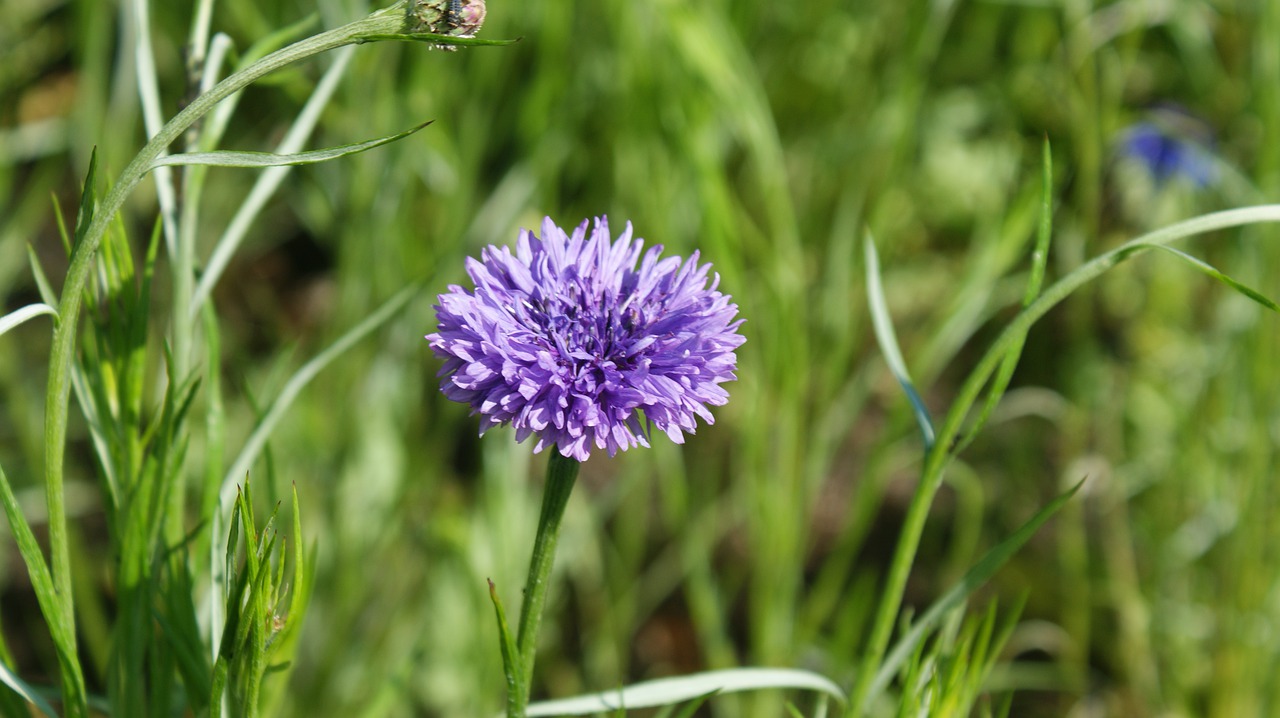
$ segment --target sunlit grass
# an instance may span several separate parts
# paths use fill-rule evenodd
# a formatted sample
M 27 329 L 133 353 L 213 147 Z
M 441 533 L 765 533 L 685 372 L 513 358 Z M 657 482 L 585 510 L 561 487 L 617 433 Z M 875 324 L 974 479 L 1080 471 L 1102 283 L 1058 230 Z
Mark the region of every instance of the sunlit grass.
M 1053 240 L 1044 287 L 1142 233 L 1210 212 L 1280 200 L 1280 9 L 1264 1 L 1221 7 L 1179 2 L 1154 15 L 1144 3 L 798 3 L 565 2 L 492 4 L 481 38 L 522 38 L 516 45 L 437 52 L 415 43 L 379 43 L 355 49 L 303 150 L 348 144 L 435 120 L 419 134 L 364 154 L 293 169 L 255 217 L 191 328 L 191 366 L 205 373 L 185 420 L 185 514 L 168 514 L 173 538 L 200 527 L 228 473 L 250 475 L 261 520 L 296 486 L 314 586 L 280 715 L 495 715 L 504 703 L 502 668 L 486 577 L 509 609 L 519 605 L 544 463 L 500 430 L 476 440 L 474 420 L 439 396 L 425 334 L 434 329 L 434 295 L 464 279 L 462 258 L 550 215 L 565 225 L 600 214 L 626 218 L 674 255 L 701 249 L 748 320 L 731 402 L 681 448 L 655 436 L 654 449 L 586 463 L 567 512 L 533 688 L 534 699 L 590 694 L 643 680 L 746 665 L 805 668 L 852 687 L 923 457 L 911 410 L 874 344 L 861 241 L 869 229 L 878 240 L 884 296 L 911 379 L 934 417 L 945 416 L 970 372 L 1022 300 L 1041 207 L 1041 146 L 1053 148 Z M 972 656 L 978 628 L 998 635 L 1006 609 L 1027 598 L 979 710 L 1015 690 L 1012 712 L 1060 715 L 1084 705 L 1116 714 L 1255 715 L 1274 705 L 1280 563 L 1273 524 L 1280 429 L 1280 317 L 1163 252 L 1147 252 L 1070 295 L 1030 329 L 1010 391 L 971 446 L 948 466 L 905 588 L 904 604 L 918 617 L 985 553 L 1084 476 L 1084 487 L 959 616 L 906 666 L 876 710 L 896 714 L 895 693 L 955 656 Z M 0 37 L 0 248 L 0 316 L 43 302 L 27 260 L 29 243 L 57 292 L 66 266 L 49 196 L 57 195 L 69 225 L 94 145 L 101 177 L 113 182 L 143 142 L 125 3 L 37 0 L 6 8 Z M 101 569 L 107 517 L 88 421 L 72 398 L 66 478 L 88 693 L 107 694 L 108 626 L 119 620 L 120 580 Z M 43 543 L 44 401 L 50 316 L 23 317 L 0 335 L 0 464 Z M 1163 102 L 1181 104 L 1210 129 L 1222 180 L 1207 188 L 1156 182 L 1118 161 L 1115 139 Z M 221 140 L 225 149 L 274 152 L 334 58 L 328 55 L 247 89 Z M 12 552 L 3 576 L 5 664 L 39 688 L 57 687 L 57 664 L 21 564 Z M 212 26 L 241 51 L 316 12 L 304 35 L 363 16 L 360 2 L 215 2 Z M 1177 247 L 1275 299 L 1280 239 L 1273 224 L 1220 230 Z M 174 338 L 172 256 L 160 248 L 138 393 L 142 427 L 162 414 L 164 343 Z M 194 230 L 195 266 L 204 269 L 255 179 L 254 170 L 210 169 Z M 169 117 L 184 99 L 188 3 L 151 3 L 161 106 Z M 788 702 L 813 715 L 804 693 L 716 696 L 702 714 L 781 716 Z M 158 212 L 149 179 L 125 206 L 124 224 L 139 272 Z M 985 656 L 958 668 L 956 696 L 981 695 Z M 362 324 L 411 286 L 424 287 L 381 325 Z M 207 567 L 210 535 L 194 554 Z

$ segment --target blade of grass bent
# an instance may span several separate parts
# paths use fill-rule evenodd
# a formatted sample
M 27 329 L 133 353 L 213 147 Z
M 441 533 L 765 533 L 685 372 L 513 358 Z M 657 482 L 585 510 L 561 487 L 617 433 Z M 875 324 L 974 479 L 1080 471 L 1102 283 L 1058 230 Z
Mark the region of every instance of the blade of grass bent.
M 930 452 L 935 440 L 935 431 L 927 409 L 913 384 L 900 351 L 881 285 L 878 256 L 872 236 L 868 232 L 865 241 L 866 276 L 868 299 L 876 338 L 886 362 L 910 401 L 924 443 L 925 453 Z
M 1125 260 L 1153 248 L 1158 248 L 1184 238 L 1213 231 L 1254 224 L 1280 222 L 1280 204 L 1269 204 L 1223 211 L 1199 216 L 1140 236 L 1085 263 L 1046 289 L 1038 299 L 1017 315 L 993 342 L 963 384 L 939 432 L 939 437 L 944 447 L 958 434 L 959 427 L 983 387 L 994 372 L 1011 345 L 1027 332 L 1031 326 L 1080 287 L 1100 276 Z M 947 458 L 936 451 L 929 458 L 929 463 L 940 466 Z
M 53 716 L 57 715 L 49 703 L 13 672 L 4 663 L 0 661 L 0 682 L 7 686 L 20 697 L 33 705 L 46 716 Z
M 765 668 L 736 668 L 642 682 L 619 689 L 566 699 L 529 704 L 527 714 L 528 718 L 568 715 L 584 715 L 615 710 L 624 705 L 630 709 L 662 706 L 703 697 L 712 693 L 727 693 L 771 689 L 790 689 L 812 691 L 829 695 L 842 702 L 846 699 L 839 687 L 827 678 L 812 672 L 795 669 Z
M 1280 222 L 1280 203 L 1228 210 L 1201 216 L 1143 235 L 1085 263 L 1046 289 L 1040 297 L 1016 316 L 996 338 L 963 382 L 942 425 L 932 450 L 927 453 L 920 483 L 908 509 L 883 591 L 883 599 L 877 612 L 862 660 L 862 670 L 852 692 L 854 705 L 863 705 L 874 676 L 869 667 L 881 664 L 900 607 L 907 580 L 933 499 L 945 475 L 945 468 L 952 455 L 950 448 L 971 408 L 1012 345 L 1027 333 L 1032 325 L 1081 286 L 1100 276 L 1121 262 L 1144 251 L 1194 235 L 1227 228 L 1267 222 Z
M 1243 284 L 1204 261 L 1174 248 L 1166 246 L 1158 246 L 1157 248 L 1181 259 L 1207 275 L 1221 282 L 1251 300 L 1275 312 L 1280 312 L 1280 305 L 1258 291 Z
M 57 313 L 54 308 L 44 303 L 34 303 L 18 309 L 0 318 L 0 335 L 4 334 L 10 330 L 36 317 L 44 315 L 53 315 L 56 320 Z

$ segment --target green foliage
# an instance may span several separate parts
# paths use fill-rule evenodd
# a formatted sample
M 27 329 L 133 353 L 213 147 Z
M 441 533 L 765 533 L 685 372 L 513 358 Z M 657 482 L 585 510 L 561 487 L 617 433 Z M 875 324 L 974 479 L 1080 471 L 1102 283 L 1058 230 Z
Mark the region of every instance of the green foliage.
M 869 711 L 974 714 L 1261 715 L 1274 705 L 1280 561 L 1275 533 L 1280 327 L 1273 313 L 1280 265 L 1274 209 L 1230 210 L 1280 199 L 1280 4 L 1253 0 L 1232 4 L 1056 3 L 620 2 L 492 3 L 477 44 L 521 37 L 508 46 L 432 50 L 444 37 L 361 45 L 271 73 L 182 129 L 168 128 L 131 170 L 142 137 L 158 136 L 164 113 L 291 44 L 365 14 L 348 0 L 168 3 L 39 0 L 11 4 L 0 23 L 0 367 L 0 493 L 19 557 L 0 576 L 0 715 L 110 709 L 113 715 L 495 715 L 504 699 L 495 605 L 519 606 L 543 462 L 500 430 L 476 441 L 474 423 L 438 395 L 423 335 L 433 328 L 432 295 L 465 279 L 463 259 L 550 214 L 563 224 L 605 212 L 676 255 L 700 249 L 748 319 L 732 401 L 688 442 L 586 463 L 567 510 L 530 692 L 537 701 L 748 665 L 800 667 L 850 688 L 875 678 L 908 645 L 900 670 L 883 672 Z M 1212 131 L 1213 184 L 1160 179 L 1120 150 L 1116 137 L 1160 103 L 1180 104 Z M 429 121 L 431 127 L 389 146 L 324 164 L 243 171 L 176 166 L 143 176 L 165 154 L 236 152 L 300 157 Z M 820 715 L 805 693 L 746 689 L 667 709 L 667 715 Z M 938 437 L 922 464 L 915 414 L 873 343 L 872 301 L 891 319 L 902 367 Z M 970 579 L 984 552 L 1018 535 L 1027 541 L 977 588 Z M 1086 475 L 1084 487 L 1032 538 L 1021 528 Z M 876 236 L 881 292 L 869 298 L 861 237 Z M 288 542 L 264 515 L 298 487 Z M 142 59 L 129 41 L 140 7 L 149 11 L 151 45 Z M 80 212 L 61 240 L 49 195 Z M 950 607 L 913 641 L 902 640 L 942 603 Z M 138 86 L 158 120 L 147 126 L 132 96 Z M 259 513 L 235 489 L 252 475 Z

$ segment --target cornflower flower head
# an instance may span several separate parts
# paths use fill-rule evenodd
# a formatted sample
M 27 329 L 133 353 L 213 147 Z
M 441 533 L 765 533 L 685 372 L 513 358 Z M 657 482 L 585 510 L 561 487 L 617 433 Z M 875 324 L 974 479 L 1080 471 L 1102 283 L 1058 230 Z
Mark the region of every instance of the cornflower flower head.
M 736 348 L 743 343 L 736 305 L 718 290 L 719 274 L 709 275 L 710 264 L 699 264 L 697 251 L 686 260 L 661 256 L 661 245 L 643 251 L 644 240 L 633 237 L 630 222 L 618 238 L 611 241 L 607 218 L 599 217 L 590 231 L 585 220 L 569 235 L 549 218 L 543 220 L 540 237 L 527 229 L 520 232 L 514 255 L 508 247 L 487 246 L 479 261 L 468 257 L 466 268 L 476 288 L 472 292 L 452 284 L 436 306 L 439 330 L 426 336 L 434 353 L 446 361 L 441 371 L 441 391 L 450 399 L 468 404 L 480 418 L 480 434 L 497 425 L 513 424 L 518 442 L 536 435 L 535 453 L 554 444 L 563 456 L 586 460 L 593 447 L 615 453 L 638 445 L 647 447 L 649 424 L 683 444 L 683 432 L 695 433 L 695 417 L 714 423 L 708 407 L 725 404 L 729 394 L 719 385 L 735 379 Z
M 1217 169 L 1212 151 L 1213 137 L 1206 123 L 1177 107 L 1169 106 L 1152 111 L 1147 119 L 1130 126 L 1119 135 L 1117 146 L 1121 156 L 1136 161 L 1145 167 L 1158 184 L 1163 184 L 1175 179 L 1187 180 L 1194 188 L 1205 188 L 1217 180 Z

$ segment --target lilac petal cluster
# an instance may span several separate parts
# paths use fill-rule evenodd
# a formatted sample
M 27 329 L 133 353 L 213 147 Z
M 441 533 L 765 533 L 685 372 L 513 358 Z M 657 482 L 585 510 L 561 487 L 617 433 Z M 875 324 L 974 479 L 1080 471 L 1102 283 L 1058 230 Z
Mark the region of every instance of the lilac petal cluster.
M 487 246 L 479 261 L 469 258 L 465 267 L 475 286 L 474 292 L 452 284 L 436 306 L 439 330 L 426 336 L 434 353 L 444 360 L 440 390 L 450 399 L 468 404 L 480 418 L 480 434 L 495 426 L 513 424 L 518 442 L 536 434 L 535 452 L 554 445 L 564 456 L 585 461 L 594 447 L 614 455 L 618 450 L 648 445 L 648 426 L 657 427 L 677 443 L 683 443 L 683 432 L 695 433 L 695 417 L 714 423 L 708 407 L 725 404 L 729 394 L 719 385 L 735 379 L 736 348 L 743 343 L 736 305 L 718 290 L 719 275 L 709 276 L 710 264 L 699 265 L 697 251 L 684 262 L 678 257 L 661 258 L 661 245 L 643 252 L 643 239 L 633 239 L 630 222 L 616 241 L 611 240 L 607 219 L 600 217 L 589 232 L 586 220 L 569 235 L 546 217 L 539 236 L 528 230 L 520 231 L 514 255 L 508 247 Z

